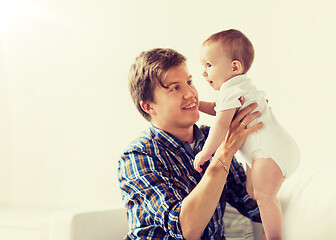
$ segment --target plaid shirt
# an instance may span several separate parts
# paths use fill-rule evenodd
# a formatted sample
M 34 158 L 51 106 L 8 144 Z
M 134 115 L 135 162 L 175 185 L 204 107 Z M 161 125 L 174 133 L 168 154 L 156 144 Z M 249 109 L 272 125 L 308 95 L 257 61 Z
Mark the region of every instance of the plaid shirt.
M 199 129 L 195 124 L 194 129 L 195 145 L 193 151 L 189 144 L 178 139 L 171 134 L 151 126 L 141 137 L 132 142 L 130 146 L 125 150 L 119 161 L 119 181 L 123 196 L 123 200 L 127 208 L 127 216 L 130 230 L 125 239 L 183 239 L 179 221 L 179 215 L 181 208 L 181 202 L 196 186 L 200 182 L 204 171 L 200 174 L 194 169 L 193 164 L 194 156 L 200 151 L 204 144 L 209 131 L 209 127 L 203 126 Z M 246 178 L 244 170 L 237 161 L 233 159 L 231 165 L 229 174 L 221 198 L 211 219 L 204 231 L 201 239 L 225 239 L 224 235 L 223 218 L 226 202 L 230 203 L 234 207 L 241 213 L 254 221 L 260 222 L 259 210 L 255 201 L 248 196 L 245 186 Z M 202 166 L 204 169 L 209 165 L 209 161 Z

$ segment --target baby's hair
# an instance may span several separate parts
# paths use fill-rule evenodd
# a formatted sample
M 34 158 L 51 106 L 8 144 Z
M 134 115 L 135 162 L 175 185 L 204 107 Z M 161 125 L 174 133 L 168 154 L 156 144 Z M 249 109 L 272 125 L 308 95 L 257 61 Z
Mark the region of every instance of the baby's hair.
M 253 62 L 254 58 L 254 48 L 251 42 L 243 33 L 235 29 L 231 29 L 212 34 L 209 38 L 203 42 L 203 46 L 208 45 L 214 43 L 220 42 L 224 50 L 232 59 L 232 61 L 236 60 L 240 61 L 244 69 L 243 74 L 247 73 L 251 66 Z

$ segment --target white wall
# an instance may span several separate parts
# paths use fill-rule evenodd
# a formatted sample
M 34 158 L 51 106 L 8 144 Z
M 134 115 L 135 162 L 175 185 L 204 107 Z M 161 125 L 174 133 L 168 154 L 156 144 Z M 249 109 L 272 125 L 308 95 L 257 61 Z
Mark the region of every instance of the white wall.
M 148 125 L 137 112 L 130 99 L 127 87 L 127 76 L 130 65 L 140 51 L 158 47 L 168 47 L 176 49 L 188 57 L 189 66 L 198 87 L 202 99 L 211 99 L 214 93 L 201 79 L 198 52 L 201 42 L 212 33 L 233 27 L 242 30 L 254 44 L 256 52 L 255 62 L 250 72 L 256 83 L 267 91 L 270 104 L 280 120 L 298 142 L 302 153 L 302 167 L 318 167 L 323 162 L 335 167 L 332 136 L 336 133 L 335 125 L 336 119 L 334 103 L 336 87 L 334 70 L 336 50 L 336 38 L 334 4 L 332 0 L 311 2 L 286 0 L 282 1 L 241 1 L 237 2 L 217 1 L 129 1 L 77 1 L 73 0 L 39 1 L 0 0 L 0 201 L 5 204 L 66 207 L 100 204 L 120 204 L 120 198 L 117 181 L 117 161 L 120 154 L 129 141 Z M 202 115 L 201 122 L 210 124 L 213 119 Z

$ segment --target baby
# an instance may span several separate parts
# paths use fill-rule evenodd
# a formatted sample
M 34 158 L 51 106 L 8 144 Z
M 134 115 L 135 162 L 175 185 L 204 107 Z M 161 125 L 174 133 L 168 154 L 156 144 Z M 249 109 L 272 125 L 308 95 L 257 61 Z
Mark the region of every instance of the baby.
M 267 240 L 276 239 L 283 239 L 282 232 L 282 215 L 280 205 L 276 196 L 284 180 L 290 176 L 298 167 L 300 158 L 298 148 L 294 140 L 276 120 L 266 101 L 264 92 L 257 89 L 246 75 L 252 64 L 254 57 L 254 48 L 249 39 L 240 31 L 231 29 L 213 34 L 202 45 L 200 54 L 201 62 L 204 67 L 203 76 L 214 90 L 219 91 L 216 103 L 200 102 L 199 109 L 203 112 L 216 116 L 215 121 L 210 130 L 209 135 L 202 151 L 196 155 L 194 165 L 197 171 L 202 171 L 201 165 L 208 161 L 224 139 L 237 109 L 248 105 L 254 101 L 259 105 L 255 111 L 261 111 L 261 116 L 249 125 L 254 125 L 257 121 L 263 122 L 263 128 L 247 137 L 246 141 L 239 151 L 246 164 L 247 176 L 247 191 L 257 202 L 259 207 L 264 230 Z M 245 99 L 243 106 L 239 99 L 242 95 Z

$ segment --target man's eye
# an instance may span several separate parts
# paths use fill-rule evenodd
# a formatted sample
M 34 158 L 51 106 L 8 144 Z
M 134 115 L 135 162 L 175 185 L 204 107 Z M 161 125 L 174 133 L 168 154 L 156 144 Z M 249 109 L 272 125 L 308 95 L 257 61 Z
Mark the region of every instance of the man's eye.
M 178 90 L 179 87 L 177 86 L 172 87 L 171 89 L 169 90 L 174 91 Z
M 205 64 L 208 66 L 206 67 L 210 67 L 213 66 L 209 63 Z
M 188 85 L 192 85 L 193 83 L 192 79 L 191 81 L 190 79 L 187 83 Z

